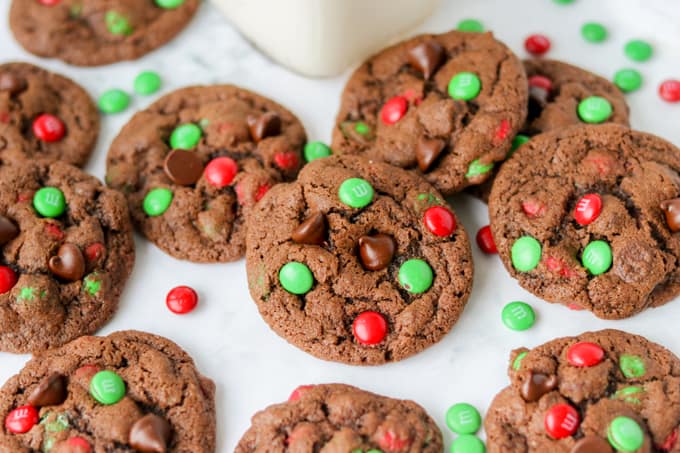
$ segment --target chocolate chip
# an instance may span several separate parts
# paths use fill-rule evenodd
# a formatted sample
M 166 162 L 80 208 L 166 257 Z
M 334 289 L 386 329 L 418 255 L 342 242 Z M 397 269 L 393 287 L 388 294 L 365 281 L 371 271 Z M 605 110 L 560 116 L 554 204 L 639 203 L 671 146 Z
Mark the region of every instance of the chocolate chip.
M 393 238 L 386 234 L 379 234 L 372 236 L 361 236 L 358 241 L 360 259 L 365 269 L 374 271 L 386 268 L 392 260 L 396 249 L 396 244 Z
M 148 414 L 143 417 L 134 423 L 130 430 L 129 439 L 130 446 L 139 451 L 147 453 L 165 453 L 171 436 L 171 428 L 169 424 L 165 419 L 153 414 Z
M 268 112 L 258 117 L 251 115 L 248 116 L 247 121 L 252 139 L 256 142 L 258 142 L 267 137 L 279 135 L 281 132 L 281 119 L 276 113 Z
M 431 40 L 420 44 L 412 48 L 408 52 L 408 60 L 411 65 L 422 73 L 425 79 L 429 79 L 436 71 L 442 63 L 444 58 L 444 49 L 438 42 Z
M 8 218 L 4 216 L 0 215 L 0 246 L 5 244 L 15 238 L 19 234 L 19 230 L 17 226 Z
M 661 202 L 660 207 L 664 211 L 668 227 L 672 232 L 676 232 L 680 231 L 680 198 L 673 199 Z
M 200 178 L 203 172 L 204 168 L 201 158 L 193 151 L 175 149 L 168 154 L 164 162 L 164 170 L 167 176 L 176 184 L 186 186 L 195 184 Z
M 587 435 L 576 442 L 570 451 L 570 453 L 612 453 L 613 451 L 608 441 L 601 437 L 593 435 Z
M 58 373 L 53 373 L 42 380 L 30 395 L 27 401 L 30 406 L 40 407 L 58 405 L 64 402 L 67 396 L 66 378 L 62 375 Z
M 557 376 L 553 375 L 548 376 L 541 373 L 530 372 L 530 374 L 521 387 L 521 396 L 528 402 L 533 402 L 538 400 L 545 394 L 553 390 L 557 387 Z
M 319 245 L 323 244 L 326 239 L 326 234 L 327 230 L 325 217 L 323 213 L 319 212 L 309 217 L 294 230 L 291 236 L 293 241 L 299 244 Z
M 52 273 L 61 278 L 68 281 L 76 281 L 81 279 L 85 272 L 85 260 L 83 255 L 78 246 L 69 243 L 65 243 L 59 248 L 56 256 L 51 257 L 48 263 L 48 267 Z
M 10 95 L 14 95 L 19 93 L 26 88 L 26 84 L 24 80 L 13 74 L 9 73 L 0 74 L 0 91 L 8 91 Z
M 426 172 L 432 164 L 442 152 L 445 146 L 445 141 L 438 139 L 431 139 L 422 137 L 419 141 L 416 147 L 416 157 L 419 169 L 423 172 Z

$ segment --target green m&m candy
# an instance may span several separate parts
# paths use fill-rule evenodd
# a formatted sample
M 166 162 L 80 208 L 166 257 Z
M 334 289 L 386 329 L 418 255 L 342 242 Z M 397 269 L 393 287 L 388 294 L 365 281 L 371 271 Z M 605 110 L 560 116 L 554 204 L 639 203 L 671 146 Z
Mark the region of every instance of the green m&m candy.
M 583 25 L 581 29 L 581 34 L 584 39 L 589 42 L 594 43 L 599 43 L 604 41 L 607 37 L 608 33 L 606 28 L 602 24 L 595 22 L 590 22 Z
M 626 378 L 636 378 L 644 376 L 646 372 L 646 368 L 643 360 L 639 356 L 623 354 L 619 359 L 619 367 Z
M 638 62 L 643 62 L 649 60 L 653 54 L 653 50 L 651 45 L 647 42 L 640 40 L 635 39 L 627 42 L 624 47 L 624 52 L 627 57 L 632 60 Z
M 474 159 L 469 165 L 468 170 L 465 177 L 471 178 L 488 172 L 492 170 L 495 164 L 492 162 L 488 164 L 483 164 L 479 162 L 479 159 Z
M 319 141 L 314 141 L 306 144 L 304 148 L 304 156 L 306 161 L 310 162 L 317 159 L 330 156 L 332 153 L 331 148 L 325 144 Z
M 153 217 L 162 215 L 169 207 L 173 199 L 173 193 L 171 190 L 164 188 L 157 188 L 148 192 L 143 202 L 143 209 L 148 216 Z
M 461 72 L 454 76 L 450 81 L 448 85 L 448 93 L 453 99 L 467 101 L 476 98 L 481 90 L 481 81 L 477 75 L 471 72 Z
M 511 149 L 509 153 L 508 152 L 508 157 L 512 155 L 519 147 L 526 143 L 530 140 L 530 137 L 526 135 L 521 134 L 517 134 L 519 135 L 515 136 L 512 142 Z
M 511 260 L 514 268 L 521 272 L 528 272 L 536 268 L 540 261 L 542 252 L 542 248 L 539 242 L 534 238 L 530 236 L 523 236 L 515 241 L 511 249 Z
M 468 32 L 484 32 L 484 27 L 482 23 L 478 20 L 474 19 L 464 19 L 459 22 L 457 26 L 457 31 Z
M 44 217 L 53 218 L 58 217 L 64 213 L 66 206 L 65 196 L 60 189 L 53 187 L 45 187 L 38 190 L 33 197 L 33 205 L 37 212 Z
M 457 403 L 449 408 L 446 414 L 446 424 L 452 431 L 458 434 L 474 434 L 481 428 L 481 417 L 477 409 L 472 405 L 465 403 Z
M 111 34 L 116 35 L 129 35 L 133 33 L 133 29 L 127 18 L 122 14 L 112 10 L 106 12 L 105 17 L 105 22 L 107 29 Z
M 554 2 L 558 4 L 565 5 L 571 4 L 575 2 L 575 0 L 553 0 Z
M 362 122 L 357 122 L 354 128 L 356 133 L 357 133 L 363 136 L 367 135 L 371 132 L 371 128 L 366 123 Z
M 643 79 L 639 71 L 631 68 L 625 68 L 616 72 L 613 80 L 619 89 L 625 93 L 627 93 L 635 91 L 641 87 Z
M 516 371 L 520 369 L 522 361 L 527 355 L 529 351 L 523 351 L 517 355 L 512 364 L 512 368 Z
M 502 321 L 509 329 L 517 331 L 523 331 L 532 327 L 535 321 L 535 314 L 533 308 L 529 305 L 523 302 L 516 301 L 508 304 L 502 309 Z
M 167 9 L 172 9 L 177 8 L 184 4 L 185 0 L 155 0 L 156 5 L 162 8 Z
M 149 71 L 144 71 L 137 75 L 134 81 L 134 90 L 137 94 L 144 95 L 148 95 L 152 94 L 156 92 L 160 89 L 161 85 L 161 79 L 157 72 Z
M 175 128 L 171 134 L 170 139 L 170 144 L 173 149 L 180 149 L 189 150 L 195 147 L 199 142 L 202 136 L 202 130 L 196 125 L 192 123 L 186 123 Z
M 353 208 L 363 208 L 372 202 L 374 193 L 374 190 L 370 184 L 366 180 L 359 178 L 349 178 L 341 184 L 338 191 L 338 195 L 342 203 Z
M 110 114 L 122 112 L 129 106 L 130 98 L 128 94 L 122 90 L 118 89 L 110 89 L 103 93 L 98 100 L 98 104 L 99 108 L 102 112 Z
M 485 453 L 486 451 L 484 443 L 479 438 L 474 435 L 468 434 L 464 434 L 459 436 L 455 439 L 451 445 L 450 453 Z
M 285 290 L 293 294 L 301 295 L 307 293 L 312 288 L 314 281 L 313 274 L 307 265 L 299 262 L 290 262 L 281 267 L 279 274 L 279 281 Z
M 617 389 L 616 393 L 611 397 L 623 400 L 628 403 L 637 404 L 641 403 L 640 399 L 633 395 L 640 393 L 644 393 L 644 389 L 642 387 L 634 386 L 628 386 L 630 387 L 625 387 L 618 390 Z
M 583 121 L 587 123 L 595 124 L 604 122 L 612 115 L 613 110 L 611 103 L 606 99 L 600 96 L 591 96 L 584 99 L 578 104 L 577 110 L 579 118 Z
M 612 420 L 607 431 L 607 436 L 610 443 L 616 451 L 630 453 L 637 451 L 644 445 L 644 433 L 642 429 L 634 419 L 624 416 L 618 416 Z
M 110 405 L 115 404 L 121 400 L 125 395 L 126 391 L 126 387 L 124 381 L 119 375 L 111 371 L 105 370 L 97 373 L 93 376 L 90 382 L 90 393 L 93 398 L 100 403 L 106 405 Z
M 588 244 L 584 250 L 582 256 L 582 265 L 593 275 L 599 275 L 609 270 L 612 264 L 612 252 L 608 243 L 601 240 L 597 240 Z
M 419 259 L 411 259 L 404 262 L 401 266 L 398 273 L 398 279 L 402 287 L 412 294 L 418 294 L 426 292 L 431 286 L 433 282 L 433 271 L 426 261 Z

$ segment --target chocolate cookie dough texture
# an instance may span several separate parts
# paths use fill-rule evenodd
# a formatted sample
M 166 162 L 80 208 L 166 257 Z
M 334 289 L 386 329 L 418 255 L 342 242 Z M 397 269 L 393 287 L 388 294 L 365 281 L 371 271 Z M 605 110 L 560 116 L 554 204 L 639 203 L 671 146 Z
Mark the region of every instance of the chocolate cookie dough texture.
M 257 201 L 276 184 L 294 179 L 303 163 L 302 153 L 306 140 L 304 128 L 293 114 L 277 103 L 251 92 L 229 85 L 216 85 L 180 89 L 161 98 L 147 109 L 136 114 L 122 130 L 111 145 L 107 159 L 107 184 L 126 195 L 134 223 L 145 236 L 167 253 L 177 258 L 197 262 L 224 262 L 238 260 L 245 252 L 245 218 Z
M 671 300 L 680 293 L 679 273 L 680 243 L 678 217 L 680 202 L 680 150 L 660 138 L 616 125 L 575 127 L 542 134 L 521 147 L 502 167 L 494 183 L 489 202 L 491 229 L 501 258 L 509 273 L 528 291 L 545 300 L 589 310 L 600 318 L 615 319 L 629 317 L 649 307 L 656 307 Z
M 72 80 L 27 63 L 8 63 L 0 65 L 0 159 L 47 158 L 81 166 L 87 162 L 96 143 L 99 131 L 99 116 L 96 107 L 87 92 Z M 24 3 L 38 3 L 31 0 Z
M 306 165 L 295 182 L 274 186 L 255 207 L 248 220 L 246 265 L 250 292 L 262 316 L 274 331 L 294 345 L 319 358 L 358 365 L 372 365 L 401 360 L 418 352 L 437 342 L 450 331 L 462 312 L 471 290 L 473 268 L 467 235 L 440 193 L 418 175 L 358 156 L 334 156 L 316 160 Z
M 31 0 L 12 0 L 9 16 L 9 24 L 16 40 L 28 51 L 40 57 L 58 58 L 68 63 L 80 66 L 99 66 L 126 60 L 134 60 L 163 45 L 185 28 L 199 7 L 200 0 Z
M 82 335 L 93 333 L 109 320 L 116 310 L 119 298 L 134 263 L 134 247 L 131 224 L 124 196 L 106 188 L 95 178 L 68 164 L 41 160 L 0 161 L 0 351 L 26 353 L 59 346 Z
M 356 70 L 344 89 L 333 135 L 333 149 L 340 153 L 365 154 L 397 166 L 419 172 L 438 190 L 447 195 L 472 185 L 480 184 L 490 176 L 495 163 L 506 158 L 513 139 L 523 125 L 526 118 L 528 94 L 526 76 L 521 62 L 506 46 L 494 39 L 490 33 L 469 33 L 452 31 L 441 35 L 421 35 L 386 49 L 372 57 Z
M 678 437 L 680 426 L 680 360 L 668 350 L 642 337 L 615 330 L 605 330 L 554 340 L 530 350 L 523 348 L 513 351 L 508 372 L 511 384 L 495 397 L 485 419 L 488 453 L 606 453 L 623 452 L 672 453 L 680 452 Z
M 216 426 L 213 382 L 198 373 L 192 359 L 174 343 L 161 337 L 136 331 L 122 331 L 103 337 L 82 337 L 62 347 L 39 354 L 0 389 L 0 413 L 4 419 L 4 426 L 0 433 L 0 453 L 26 453 L 40 451 L 47 453 L 134 452 L 170 453 L 174 452 L 213 453 L 215 449 Z
M 271 406 L 253 416 L 252 425 L 244 435 L 235 449 L 235 453 L 266 452 L 274 453 L 324 451 L 343 452 L 367 452 L 440 453 L 444 450 L 441 433 L 435 423 L 419 405 L 411 401 L 398 400 L 370 393 L 351 386 L 335 384 L 301 386 L 292 393 L 288 402 Z

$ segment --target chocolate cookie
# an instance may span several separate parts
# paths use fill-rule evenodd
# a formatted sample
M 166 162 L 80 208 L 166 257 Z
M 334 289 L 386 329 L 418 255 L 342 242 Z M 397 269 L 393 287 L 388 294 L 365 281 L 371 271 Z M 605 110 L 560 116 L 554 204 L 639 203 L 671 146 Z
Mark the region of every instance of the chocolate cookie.
M 117 307 L 119 297 L 133 266 L 134 248 L 131 225 L 125 200 L 121 194 L 106 188 L 95 178 L 68 164 L 42 160 L 2 161 L 0 165 L 0 245 L 2 252 L 0 267 L 0 350 L 25 353 L 59 346 L 77 337 L 94 332 L 110 319 Z
M 12 157 L 47 158 L 81 166 L 86 163 L 96 143 L 99 131 L 99 115 L 96 107 L 87 92 L 72 80 L 27 63 L 8 63 L 0 65 L 0 155 L 5 159 L 8 148 L 13 151 Z M 38 4 L 38 1 L 26 1 L 25 4 Z
M 657 137 L 612 124 L 597 126 L 578 126 L 539 135 L 523 146 L 503 165 L 494 183 L 489 202 L 491 228 L 500 256 L 509 272 L 525 289 L 546 300 L 590 310 L 599 317 L 613 319 L 631 316 L 646 308 L 664 304 L 680 293 L 680 236 L 675 232 L 680 231 L 680 149 Z
M 365 153 L 399 167 L 417 170 L 440 191 L 447 195 L 486 181 L 495 162 L 505 159 L 513 138 L 523 125 L 526 118 L 528 93 L 525 73 L 520 60 L 503 44 L 495 40 L 490 33 L 468 33 L 452 31 L 441 35 L 421 35 L 393 46 L 372 57 L 356 70 L 345 87 L 333 135 L 333 149 L 341 153 Z
M 639 336 L 615 330 L 604 330 L 555 340 L 530 350 L 524 348 L 513 351 L 508 372 L 511 384 L 496 396 L 486 416 L 487 452 L 492 453 L 611 453 L 618 452 L 680 453 L 678 438 L 680 427 L 680 360 L 668 350 Z
M 24 453 L 39 451 L 51 453 L 122 452 L 174 452 L 211 453 L 215 451 L 215 410 L 213 382 L 199 374 L 191 357 L 174 343 L 162 337 L 135 331 L 122 331 L 103 337 L 82 337 L 60 348 L 44 352 L 31 360 L 20 373 L 11 378 L 0 390 L 0 413 L 6 422 L 0 434 L 0 452 Z
M 165 96 L 131 119 L 111 145 L 107 160 L 107 184 L 126 193 L 134 222 L 146 237 L 172 256 L 196 262 L 224 262 L 239 259 L 245 252 L 244 218 L 255 203 L 275 184 L 295 178 L 302 162 L 302 150 L 306 140 L 304 128 L 293 114 L 273 101 L 233 85 L 183 88 Z
M 296 182 L 275 186 L 255 208 L 248 220 L 246 263 L 250 290 L 262 316 L 274 331 L 294 345 L 319 358 L 358 365 L 372 365 L 404 359 L 439 341 L 453 326 L 462 312 L 471 290 L 473 270 L 470 247 L 466 233 L 440 194 L 418 175 L 358 156 L 335 156 L 313 161 L 302 170 Z
M 301 386 L 292 393 L 288 402 L 271 406 L 252 417 L 252 426 L 244 435 L 235 449 L 235 453 L 261 452 L 311 452 L 315 451 L 334 452 L 381 451 L 387 453 L 441 453 L 443 449 L 442 435 L 437 426 L 420 405 L 412 401 L 398 400 L 370 393 L 351 386 L 339 384 L 328 384 L 311 386 Z
M 99 66 L 126 60 L 134 60 L 168 42 L 188 24 L 200 4 L 200 0 L 60 0 L 13 0 L 9 15 L 10 27 L 17 41 L 28 51 L 41 57 L 58 58 L 68 63 L 80 66 Z

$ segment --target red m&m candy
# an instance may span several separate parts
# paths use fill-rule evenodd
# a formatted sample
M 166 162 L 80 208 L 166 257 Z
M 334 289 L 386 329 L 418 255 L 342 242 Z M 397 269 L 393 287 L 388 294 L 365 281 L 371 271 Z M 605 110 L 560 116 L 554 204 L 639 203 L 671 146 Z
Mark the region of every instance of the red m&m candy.
M 238 165 L 234 160 L 228 157 L 219 157 L 210 161 L 206 166 L 204 170 L 204 175 L 207 181 L 212 185 L 216 187 L 221 188 L 231 184 L 238 171 Z
M 507 119 L 503 119 L 499 124 L 495 132 L 494 139 L 495 143 L 500 143 L 506 139 L 511 129 L 511 123 Z
M 535 218 L 541 216 L 545 211 L 545 205 L 541 202 L 531 199 L 522 202 L 521 207 L 525 214 L 530 218 Z
M 536 75 L 529 77 L 528 82 L 530 87 L 540 88 L 548 92 L 552 91 L 552 83 L 551 79 L 545 76 L 539 75 Z
M 588 225 L 597 219 L 601 212 L 602 206 L 602 198 L 597 194 L 587 194 L 580 198 L 576 205 L 574 213 L 574 217 L 577 223 L 582 226 Z
M 296 388 L 290 395 L 288 399 L 289 402 L 291 402 L 299 400 L 302 395 L 305 391 L 310 389 L 314 387 L 314 385 L 301 385 Z
M 383 106 L 380 113 L 383 123 L 390 125 L 394 124 L 400 120 L 405 114 L 408 108 L 408 102 L 406 98 L 402 96 L 395 96 L 387 101 Z
M 0 266 L 0 295 L 9 292 L 15 285 L 17 281 L 17 276 L 15 272 L 10 268 L 6 266 Z
M 55 142 L 61 140 L 64 136 L 66 132 L 65 126 L 61 120 L 55 116 L 50 114 L 42 114 L 34 120 L 32 127 L 33 133 L 40 141 L 49 142 Z
M 600 345 L 590 342 L 579 342 L 572 345 L 567 352 L 567 359 L 570 364 L 577 367 L 590 367 L 601 363 L 604 358 L 605 352 Z
M 577 430 L 580 423 L 580 418 L 578 413 L 575 408 L 568 404 L 561 403 L 552 406 L 546 414 L 544 421 L 544 426 L 548 435 L 555 439 L 561 439 L 573 435 Z
M 193 289 L 187 286 L 179 286 L 172 289 L 167 295 L 166 300 L 166 304 L 169 310 L 177 314 L 185 314 L 191 311 L 196 307 L 198 300 L 198 295 Z
M 524 45 L 526 50 L 531 54 L 537 56 L 543 55 L 550 49 L 551 45 L 550 41 L 545 35 L 539 34 L 531 34 L 525 41 Z
M 388 430 L 383 435 L 379 440 L 379 444 L 382 450 L 387 451 L 401 451 L 410 445 L 413 441 L 409 438 L 402 438 L 393 432 Z
M 66 441 L 66 445 L 70 447 L 75 452 L 79 452 L 88 453 L 92 451 L 89 442 L 81 437 L 71 437 Z
M 373 345 L 378 344 L 383 341 L 387 334 L 387 322 L 382 314 L 372 311 L 367 311 L 357 316 L 353 323 L 353 333 L 357 341 L 363 345 Z
M 293 169 L 297 167 L 299 163 L 299 156 L 294 152 L 291 151 L 287 152 L 279 152 L 274 155 L 274 162 L 280 169 L 284 170 L 288 170 Z
M 39 0 L 39 4 L 40 3 L 45 6 L 54 6 L 58 5 L 61 1 L 62 0 Z
M 425 211 L 423 220 L 428 230 L 437 236 L 446 237 L 454 233 L 457 225 L 455 217 L 451 211 L 444 207 L 440 206 L 434 206 L 429 208 Z
M 485 253 L 489 254 L 493 254 L 498 253 L 495 243 L 492 236 L 491 230 L 489 224 L 479 229 L 476 236 L 476 241 L 480 249 Z
M 666 80 L 660 84 L 658 92 L 660 97 L 664 100 L 671 103 L 680 102 L 680 80 Z
M 32 427 L 38 423 L 39 419 L 39 414 L 35 407 L 26 405 L 28 406 L 22 406 L 15 409 L 8 414 L 5 420 L 5 426 L 8 431 L 15 434 L 22 434 L 30 431 Z

